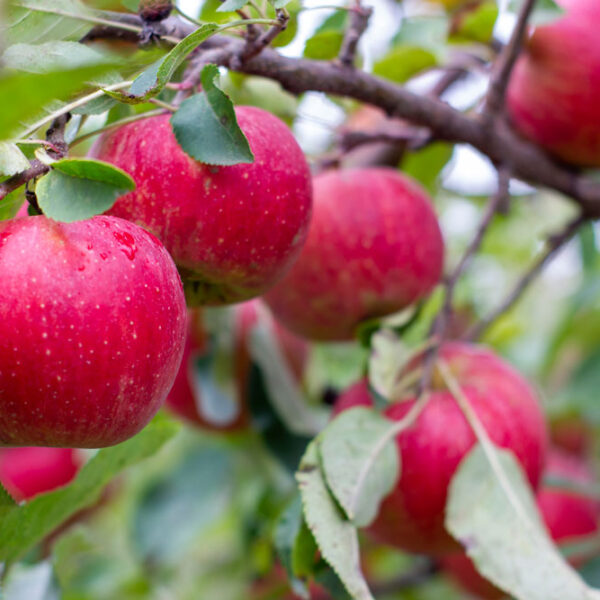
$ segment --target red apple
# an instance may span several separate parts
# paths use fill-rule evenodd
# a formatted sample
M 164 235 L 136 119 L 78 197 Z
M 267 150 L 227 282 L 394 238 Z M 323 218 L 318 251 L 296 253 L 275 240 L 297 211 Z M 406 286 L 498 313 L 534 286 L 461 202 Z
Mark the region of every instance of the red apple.
M 31 499 L 39 494 L 50 491 L 67 484 L 74 478 L 82 464 L 82 458 L 75 449 L 66 448 L 18 447 L 0 449 L 0 482 L 15 500 L 19 501 Z
M 598 100 L 600 93 L 600 39 L 597 34 L 596 25 L 600 18 L 600 3 L 595 0 L 558 0 L 567 12 L 556 21 L 536 28 L 525 45 L 524 52 L 516 64 L 507 90 L 507 107 L 512 122 L 520 132 L 566 162 L 584 166 L 600 166 L 600 104 Z
M 297 334 L 316 340 L 340 340 L 352 338 L 357 325 L 363 320 L 396 312 L 427 295 L 439 281 L 443 260 L 443 241 L 434 210 L 425 192 L 409 178 L 390 168 L 369 168 L 326 172 L 314 178 L 314 209 L 309 236 L 298 259 L 288 273 L 264 298 L 282 324 Z
M 185 304 L 180 277 L 169 254 L 155 237 L 128 221 L 105 216 L 67 224 L 36 216 L 0 222 L 0 353 L 0 443 L 4 445 L 30 445 L 92 448 L 113 445 L 132 436 L 144 427 L 161 406 L 173 382 L 182 355 L 185 332 Z
M 559 545 L 571 543 L 598 532 L 598 504 L 594 500 L 576 493 L 557 489 L 546 483 L 540 489 L 537 496 L 538 507 L 552 537 Z M 442 563 L 445 569 L 463 588 L 481 598 L 488 600 L 496 600 L 506 597 L 504 593 L 480 575 L 467 555 L 461 553 L 444 558 Z M 579 458 L 557 449 L 551 449 L 545 473 L 550 476 L 557 477 L 573 483 L 588 484 L 594 482 L 594 476 L 586 464 Z M 575 566 L 581 561 L 571 558 L 570 562 Z
M 195 362 L 209 351 L 209 341 L 201 323 L 202 316 L 197 309 L 189 311 L 189 329 L 182 362 L 166 403 L 171 410 L 191 424 L 206 429 L 218 431 L 238 431 L 248 427 L 249 421 L 247 390 L 251 361 L 248 345 L 248 338 L 252 328 L 258 321 L 260 312 L 269 325 L 272 334 L 280 347 L 283 357 L 296 377 L 301 378 L 308 356 L 307 342 L 298 338 L 276 322 L 258 300 L 251 300 L 235 307 L 234 325 L 235 333 L 233 355 L 236 395 L 235 399 L 237 411 L 228 418 L 221 421 L 211 416 L 211 407 L 207 406 L 194 377 Z
M 448 486 L 460 462 L 475 443 L 476 438 L 452 395 L 434 378 L 436 389 L 432 390 L 429 402 L 412 427 L 397 436 L 396 441 L 402 467 L 402 475 L 396 487 L 381 505 L 379 514 L 368 530 L 380 541 L 412 552 L 438 555 L 454 551 L 461 547 L 446 531 L 444 525 L 444 515 Z M 511 367 L 491 352 L 481 347 L 457 342 L 448 342 L 440 349 L 440 355 L 453 373 L 493 441 L 500 446 L 513 451 L 533 486 L 537 485 L 545 460 L 547 435 L 544 417 L 536 396 L 525 380 Z M 335 410 L 336 414 L 353 406 L 372 406 L 366 382 L 361 381 L 339 397 Z M 414 404 L 415 398 L 390 404 L 385 413 L 388 418 L 395 421 L 402 419 Z
M 311 210 L 311 185 L 309 169 L 303 153 L 285 124 L 265 110 L 245 106 L 236 108 L 238 123 L 248 139 L 255 157 L 254 163 L 223 167 L 211 166 L 194 161 L 180 147 L 172 131 L 168 115 L 154 116 L 123 126 L 100 137 L 90 151 L 91 156 L 114 164 L 131 174 L 137 185 L 136 190 L 120 198 L 109 213 L 131 220 L 152 232 L 163 242 L 180 269 L 190 302 L 197 304 L 219 304 L 239 302 L 261 294 L 283 275 L 298 254 L 307 234 Z

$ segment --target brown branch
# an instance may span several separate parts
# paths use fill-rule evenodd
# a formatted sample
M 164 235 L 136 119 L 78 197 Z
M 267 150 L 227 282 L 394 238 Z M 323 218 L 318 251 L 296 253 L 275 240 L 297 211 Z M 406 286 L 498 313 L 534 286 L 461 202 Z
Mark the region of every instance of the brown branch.
M 520 51 L 523 38 L 526 32 L 527 24 L 530 15 L 536 0 L 525 0 L 519 13 L 517 22 L 515 26 L 508 44 L 503 49 L 495 63 L 492 72 L 488 91 L 484 108 L 484 113 L 488 118 L 493 117 L 501 112 L 504 102 L 505 95 L 511 73 Z
M 480 247 L 486 233 L 495 215 L 506 200 L 510 178 L 506 173 L 506 169 L 498 169 L 498 190 L 490 199 L 484 212 L 476 232 L 450 276 L 445 280 L 445 293 L 443 305 L 436 317 L 431 330 L 431 336 L 434 340 L 434 345 L 423 355 L 423 372 L 419 384 L 418 393 L 421 393 L 429 387 L 437 354 L 446 337 L 447 329 L 452 317 L 454 293 L 458 281 Z
M 422 147 L 422 144 L 430 140 L 430 135 L 428 130 L 420 128 L 410 127 L 406 127 L 404 131 L 396 133 L 353 131 L 341 131 L 338 144 L 343 154 L 363 145 L 377 143 L 385 143 L 391 146 L 399 146 Z
M 600 218 L 600 183 L 579 174 L 577 170 L 553 160 L 540 148 L 515 134 L 503 120 L 497 119 L 489 125 L 456 110 L 438 99 L 416 94 L 403 87 L 358 70 L 349 70 L 338 63 L 285 57 L 269 47 L 259 54 L 236 66 L 240 72 L 267 77 L 279 82 L 287 90 L 294 94 L 315 91 L 352 98 L 381 108 L 389 115 L 407 120 L 416 125 L 429 128 L 434 138 L 454 143 L 467 143 L 483 153 L 495 164 L 504 165 L 515 177 L 531 184 L 556 190 L 573 199 L 580 207 L 583 213 L 590 218 Z M 231 61 L 243 51 L 244 41 L 216 36 L 207 41 L 211 43 L 197 52 L 204 65 L 210 62 L 231 68 Z
M 241 56 L 240 59 L 242 63 L 257 55 L 265 48 L 270 45 L 273 40 L 288 27 L 289 15 L 284 9 L 276 9 L 276 23 L 257 37 L 253 39 L 249 39 Z
M 350 21 L 348 28 L 346 29 L 338 57 L 339 62 L 346 67 L 353 67 L 358 44 L 360 39 L 367 27 L 373 9 L 370 7 L 363 7 L 359 4 L 349 11 Z
M 547 245 L 546 249 L 533 264 L 528 271 L 523 274 L 511 291 L 496 309 L 468 330 L 464 337 L 466 340 L 477 340 L 493 322 L 512 307 L 521 297 L 530 284 L 539 274 L 550 260 L 554 257 L 558 250 L 564 246 L 574 235 L 586 220 L 585 216 L 579 216 L 565 227 L 563 231 L 550 237 L 547 241 Z
M 50 170 L 50 167 L 36 158 L 30 162 L 30 167 L 24 171 L 15 175 L 0 183 L 0 200 L 5 198 L 9 194 L 28 182 L 45 174 Z M 47 152 L 52 158 L 57 159 L 63 158 L 68 153 L 68 146 L 64 138 L 65 127 L 71 116 L 69 112 L 56 118 L 52 123 L 46 134 L 46 139 L 49 144 Z
M 578 176 L 577 172 L 554 161 L 537 146 L 519 137 L 504 123 L 500 121 L 489 127 L 436 99 L 418 95 L 398 85 L 358 70 L 350 71 L 336 63 L 286 57 L 267 47 L 263 52 L 238 67 L 239 71 L 249 74 L 264 76 L 280 82 L 285 89 L 297 95 L 308 91 L 320 91 L 334 95 L 348 97 L 380 107 L 389 115 L 405 119 L 417 125 L 428 127 L 436 138 L 451 142 L 466 143 L 476 148 L 489 157 L 494 163 L 507 165 L 515 177 L 534 184 L 552 188 L 574 199 L 588 216 L 600 217 L 600 184 L 588 178 Z M 210 62 L 231 68 L 231 58 L 238 53 L 243 42 L 231 39 L 222 48 L 201 52 L 203 63 Z

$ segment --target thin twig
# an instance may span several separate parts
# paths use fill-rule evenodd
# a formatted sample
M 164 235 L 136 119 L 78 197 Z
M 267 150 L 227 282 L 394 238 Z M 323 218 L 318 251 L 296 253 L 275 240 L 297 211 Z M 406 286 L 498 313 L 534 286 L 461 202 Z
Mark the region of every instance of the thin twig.
M 339 52 L 338 59 L 341 64 L 346 67 L 353 67 L 358 44 L 360 39 L 367 27 L 372 11 L 372 7 L 363 7 L 359 4 L 350 11 L 349 25 L 345 32 L 341 47 Z
M 563 231 L 556 235 L 552 236 L 548 239 L 546 249 L 538 258 L 534 263 L 522 276 L 511 291 L 496 309 L 468 330 L 464 337 L 466 340 L 477 340 L 491 324 L 499 317 L 511 308 L 521 297 L 530 284 L 537 276 L 556 253 L 561 248 L 569 241 L 587 219 L 585 216 L 580 216 L 567 225 Z
M 90 138 L 105 132 L 122 126 L 139 120 L 164 113 L 164 109 L 156 109 L 137 114 L 117 120 L 107 125 L 85 134 L 81 135 L 72 141 L 70 145 L 71 148 Z
M 499 173 L 499 185 L 498 192 L 491 197 L 485 210 L 475 234 L 452 273 L 445 282 L 445 294 L 443 304 L 432 326 L 431 335 L 435 343 L 423 356 L 423 371 L 418 390 L 421 393 L 429 387 L 439 349 L 444 341 L 449 323 L 452 317 L 453 300 L 455 287 L 466 268 L 480 247 L 484 237 L 500 205 L 504 200 L 504 187 L 500 185 L 500 169 Z
M 525 0 L 521 8 L 518 19 L 513 31 L 509 42 L 503 49 L 495 63 L 491 76 L 489 87 L 484 107 L 484 115 L 492 118 L 499 114 L 503 106 L 506 91 L 512 70 L 519 54 L 523 38 L 525 34 L 529 17 L 536 0 Z
M 68 153 L 68 147 L 64 138 L 65 128 L 70 118 L 70 113 L 65 113 L 56 117 L 47 131 L 46 138 L 48 150 L 47 151 L 50 156 L 55 159 L 63 158 Z M 9 178 L 0 184 L 0 200 L 4 199 L 8 194 L 30 181 L 39 177 L 47 173 L 51 168 L 37 159 L 33 159 L 28 169 Z

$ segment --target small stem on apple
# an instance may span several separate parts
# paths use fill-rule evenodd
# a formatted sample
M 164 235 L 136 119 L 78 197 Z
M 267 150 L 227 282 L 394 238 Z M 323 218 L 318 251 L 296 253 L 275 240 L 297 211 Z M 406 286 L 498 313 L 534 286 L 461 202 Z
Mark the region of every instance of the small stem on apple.
M 496 309 L 468 330 L 464 337 L 467 340 L 475 340 L 479 338 L 493 322 L 512 307 L 521 297 L 530 284 L 538 275 L 549 261 L 554 257 L 558 250 L 566 244 L 573 236 L 587 219 L 584 215 L 582 215 L 573 220 L 565 227 L 563 231 L 549 238 L 546 243 L 546 249 L 516 283 L 514 287 Z
M 494 65 L 491 76 L 488 91 L 483 110 L 484 118 L 488 120 L 492 119 L 501 112 L 504 102 L 506 91 L 512 70 L 520 52 L 522 41 L 526 31 L 528 19 L 535 4 L 535 0 L 525 0 L 521 8 L 517 21 L 508 44 L 502 50 Z

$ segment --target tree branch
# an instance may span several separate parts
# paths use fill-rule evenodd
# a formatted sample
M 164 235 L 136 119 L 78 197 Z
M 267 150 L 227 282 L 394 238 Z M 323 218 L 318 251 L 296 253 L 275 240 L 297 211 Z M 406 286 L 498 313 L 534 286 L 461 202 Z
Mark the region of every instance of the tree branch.
M 464 337 L 466 340 L 477 340 L 493 322 L 512 307 L 521 297 L 529 285 L 543 269 L 548 262 L 554 257 L 558 250 L 564 246 L 574 235 L 586 220 L 584 216 L 579 216 L 565 227 L 563 231 L 550 237 L 547 241 L 547 248 L 538 258 L 527 272 L 525 272 L 505 299 L 501 302 L 499 306 L 483 319 L 468 330 Z
M 527 22 L 534 6 L 536 0 L 526 0 L 523 4 L 509 42 L 503 49 L 495 63 L 493 68 L 488 91 L 484 108 L 484 115 L 490 118 L 500 113 L 503 106 L 506 90 L 512 70 L 519 54 L 523 38 L 526 32 Z
M 343 39 L 338 58 L 340 63 L 344 66 L 349 68 L 353 67 L 358 44 L 360 39 L 367 27 L 373 9 L 370 7 L 362 7 L 357 1 L 357 6 L 349 11 L 350 18 L 350 22 Z

